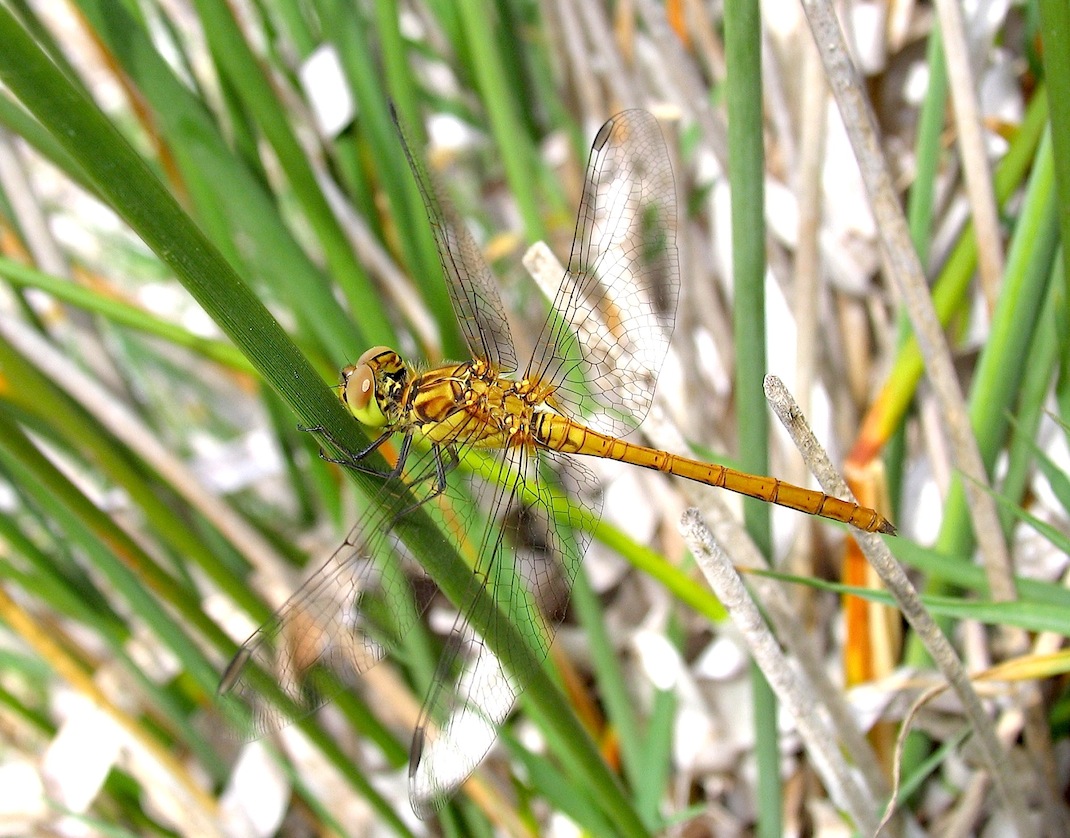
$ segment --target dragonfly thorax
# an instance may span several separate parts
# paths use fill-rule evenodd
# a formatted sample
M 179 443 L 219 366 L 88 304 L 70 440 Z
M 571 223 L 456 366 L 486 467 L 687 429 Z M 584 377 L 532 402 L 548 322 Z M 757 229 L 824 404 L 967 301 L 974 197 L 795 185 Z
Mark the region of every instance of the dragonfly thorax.
M 479 359 L 427 369 L 411 376 L 404 400 L 404 410 L 395 430 L 410 429 L 433 444 L 444 445 L 461 445 L 497 449 L 526 444 L 529 439 L 533 408 L 518 382 L 499 376 L 493 366 Z
M 409 368 L 397 353 L 385 346 L 378 346 L 365 351 L 355 364 L 348 365 L 343 370 L 339 393 L 342 402 L 353 416 L 364 425 L 371 428 L 382 428 L 396 423 L 402 414 L 404 396 L 409 380 Z

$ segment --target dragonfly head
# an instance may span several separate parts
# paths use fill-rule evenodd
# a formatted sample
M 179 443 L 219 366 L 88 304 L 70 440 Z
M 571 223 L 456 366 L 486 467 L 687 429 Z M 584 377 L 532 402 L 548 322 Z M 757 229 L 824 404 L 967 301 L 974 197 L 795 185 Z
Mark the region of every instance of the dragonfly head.
M 364 352 L 355 364 L 348 365 L 343 370 L 339 393 L 342 402 L 353 416 L 364 425 L 370 428 L 382 428 L 398 420 L 403 406 L 402 400 L 408 381 L 408 369 L 398 354 L 387 347 L 377 346 Z

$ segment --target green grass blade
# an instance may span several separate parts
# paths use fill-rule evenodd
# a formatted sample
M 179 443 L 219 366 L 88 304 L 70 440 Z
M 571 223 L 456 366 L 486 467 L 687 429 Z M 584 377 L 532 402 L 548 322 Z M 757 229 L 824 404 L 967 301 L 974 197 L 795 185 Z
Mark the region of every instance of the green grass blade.
M 727 66 L 728 166 L 732 178 L 731 201 L 732 226 L 733 294 L 732 314 L 736 364 L 735 379 L 740 458 L 746 471 L 764 475 L 769 472 L 767 407 L 762 384 L 766 373 L 765 246 L 764 157 L 762 107 L 760 13 L 755 4 L 739 0 L 725 4 L 725 58 Z M 758 763 L 758 835 L 768 838 L 782 833 L 782 800 L 776 698 L 757 666 L 751 665 Z M 771 513 L 768 505 L 744 498 L 744 519 L 749 535 L 767 560 L 772 559 Z
M 324 252 L 331 277 L 343 289 L 353 313 L 357 315 L 362 332 L 359 338 L 367 345 L 391 343 L 394 338 L 379 296 L 355 257 L 345 235 L 317 183 L 315 174 L 290 125 L 282 105 L 237 25 L 229 6 L 217 0 L 199 0 L 196 4 L 212 52 L 222 71 L 234 86 L 254 121 L 270 143 L 300 206 L 302 214 L 316 234 Z

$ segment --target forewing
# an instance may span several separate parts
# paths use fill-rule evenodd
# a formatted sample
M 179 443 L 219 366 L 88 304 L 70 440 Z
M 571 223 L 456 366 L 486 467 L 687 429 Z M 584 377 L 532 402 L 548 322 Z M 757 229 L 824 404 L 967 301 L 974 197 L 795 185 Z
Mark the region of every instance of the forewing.
M 492 506 L 497 526 L 492 523 L 482 540 L 480 560 L 473 584 L 472 596 L 458 616 L 421 713 L 410 757 L 410 800 L 417 815 L 426 819 L 440 809 L 485 758 L 517 699 L 545 657 L 567 605 L 567 597 L 591 536 L 581 528 L 582 509 L 597 519 L 602 505 L 596 480 L 587 467 L 551 452 L 543 452 L 539 459 L 544 467 L 553 467 L 546 477 L 559 482 L 573 500 L 570 506 L 560 502 L 561 494 L 545 487 L 544 481 L 522 481 L 525 452 L 514 448 L 503 461 L 503 473 L 514 474 L 512 482 L 496 489 Z M 517 543 L 537 543 L 540 549 L 517 552 Z
M 557 386 L 555 397 L 562 409 L 604 432 L 622 436 L 637 427 L 648 412 L 675 321 L 679 290 L 679 270 L 676 246 L 677 205 L 674 181 L 665 143 L 655 117 L 642 110 L 628 110 L 613 117 L 602 126 L 592 146 L 570 259 L 525 377 Z
M 316 710 L 338 691 L 374 665 L 411 630 L 414 618 L 425 610 L 434 588 L 426 584 L 413 593 L 405 573 L 405 548 L 393 529 L 400 518 L 434 491 L 439 452 L 435 449 L 411 455 L 407 481 L 387 480 L 364 516 L 323 566 L 262 626 L 247 640 L 224 672 L 218 692 L 236 699 L 248 717 L 245 733 L 251 739 L 274 731 Z M 397 610 L 396 605 L 405 595 L 413 596 L 417 608 Z
M 473 357 L 488 359 L 500 372 L 514 372 L 517 367 L 516 355 L 503 304 L 497 289 L 496 280 L 471 234 L 420 159 L 412 150 L 396 112 L 392 109 L 395 126 L 408 163 L 420 191 L 434 236 L 440 260 L 446 275 L 448 289 L 457 318 Z

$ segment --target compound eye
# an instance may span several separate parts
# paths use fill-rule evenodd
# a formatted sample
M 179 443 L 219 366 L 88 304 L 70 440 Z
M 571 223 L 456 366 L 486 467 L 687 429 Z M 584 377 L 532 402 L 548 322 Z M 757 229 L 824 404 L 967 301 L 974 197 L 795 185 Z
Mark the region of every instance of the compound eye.
M 357 367 L 368 364 L 372 359 L 386 353 L 393 354 L 393 350 L 385 346 L 376 346 L 366 350 L 359 358 L 354 366 Z
M 363 424 L 372 427 L 382 427 L 386 421 L 375 398 L 375 383 L 373 371 L 366 362 L 346 367 L 343 371 L 342 399 L 350 413 Z
M 347 367 L 344 373 L 344 400 L 353 412 L 366 409 L 374 396 L 374 378 L 371 368 L 365 363 Z

